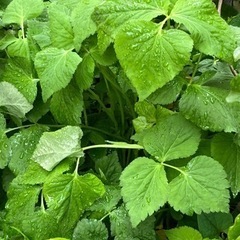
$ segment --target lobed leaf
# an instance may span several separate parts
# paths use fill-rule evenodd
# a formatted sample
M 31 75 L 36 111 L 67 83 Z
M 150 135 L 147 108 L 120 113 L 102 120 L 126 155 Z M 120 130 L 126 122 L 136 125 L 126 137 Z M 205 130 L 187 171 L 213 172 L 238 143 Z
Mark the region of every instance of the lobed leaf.
M 196 151 L 200 142 L 200 132 L 198 128 L 185 119 L 180 115 L 173 115 L 166 117 L 145 133 L 145 135 L 143 138 L 143 145 L 145 150 L 157 159 L 162 162 L 180 158 L 188 157 L 194 154 Z
M 193 45 L 192 39 L 184 32 L 176 29 L 162 30 L 160 26 L 152 22 L 140 21 L 135 21 L 127 24 L 117 33 L 115 41 L 115 48 L 117 56 L 128 77 L 138 93 L 140 100 L 144 99 L 159 88 L 163 86 L 170 81 L 179 73 L 190 58 L 190 53 L 192 49 Z
M 43 193 L 47 204 L 50 210 L 54 210 L 58 219 L 64 219 L 65 225 L 67 229 L 71 229 L 75 225 L 82 214 L 86 209 L 92 205 L 94 201 L 102 196 L 105 192 L 104 186 L 98 178 L 92 174 L 87 174 L 80 176 L 73 174 L 65 174 L 50 178 L 44 184 L 43 189 Z
M 185 170 L 177 177 L 170 182 L 169 187 L 170 191 L 168 201 L 173 208 L 177 211 L 190 215 L 194 213 L 200 214 L 202 212 L 208 213 L 211 212 L 228 212 L 229 194 L 228 190 L 229 184 L 226 178 L 226 174 L 222 166 L 216 161 L 209 157 L 205 156 L 197 156 L 190 161 L 187 165 Z
M 152 160 L 145 157 L 139 157 L 129 164 L 124 170 L 120 178 L 120 184 L 122 187 L 122 193 L 123 199 L 126 204 L 133 227 L 135 227 L 149 215 L 152 215 L 159 207 L 164 205 L 167 200 L 168 188 L 168 183 L 164 169 L 161 164 L 157 163 Z
M 35 66 L 39 77 L 42 90 L 42 96 L 45 103 L 49 97 L 54 93 L 66 87 L 69 83 L 78 65 L 81 61 L 81 59 L 77 53 L 72 52 L 68 50 L 68 51 L 51 47 L 45 49 L 41 51 L 36 54 L 35 62 Z

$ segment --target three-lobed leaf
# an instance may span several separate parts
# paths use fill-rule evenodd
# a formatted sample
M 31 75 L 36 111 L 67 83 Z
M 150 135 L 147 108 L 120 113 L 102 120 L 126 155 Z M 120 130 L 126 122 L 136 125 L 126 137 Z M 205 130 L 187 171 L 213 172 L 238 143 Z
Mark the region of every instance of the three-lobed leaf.
M 229 184 L 226 178 L 226 174 L 222 166 L 216 161 L 209 157 L 205 156 L 197 156 L 190 161 L 187 165 L 185 170 L 177 177 L 170 182 L 169 187 L 169 192 L 168 201 L 170 204 L 176 210 L 186 214 L 191 215 L 195 212 L 195 213 L 199 214 L 202 212 L 208 213 L 211 212 L 228 212 L 229 194 L 228 188 Z
M 143 100 L 156 90 L 172 80 L 183 68 L 190 58 L 190 53 L 193 46 L 193 41 L 187 33 L 176 29 L 162 30 L 160 26 L 152 22 L 142 21 L 134 21 L 124 25 L 118 33 L 117 33 L 115 41 L 115 48 L 117 56 L 128 77 L 138 93 L 140 100 Z
M 167 201 L 168 189 L 168 182 L 164 168 L 161 164 L 154 161 L 145 157 L 139 157 L 129 164 L 125 169 L 122 174 L 120 178 L 120 184 L 122 187 L 122 193 L 123 199 L 126 204 L 133 227 L 135 227 L 149 215 L 152 215 L 154 211 L 155 211 Z

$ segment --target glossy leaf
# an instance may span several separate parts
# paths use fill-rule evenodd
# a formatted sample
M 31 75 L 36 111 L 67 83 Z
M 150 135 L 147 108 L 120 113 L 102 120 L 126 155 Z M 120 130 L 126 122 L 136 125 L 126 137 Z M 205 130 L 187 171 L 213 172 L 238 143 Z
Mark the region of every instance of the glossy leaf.
M 170 2 L 169 0 L 156 2 L 157 1 L 150 1 L 142 0 L 133 2 L 125 0 L 124 1 L 120 0 L 115 1 L 111 0 L 112 1 L 107 1 L 97 7 L 93 15 L 94 19 L 98 23 L 99 43 L 100 49 L 104 52 L 108 46 L 112 41 L 112 38 L 115 38 L 117 32 L 121 29 L 123 25 L 131 20 L 137 19 L 138 20 L 145 20 L 149 21 L 154 18 L 160 15 L 166 15 L 167 13 Z
M 80 220 L 74 230 L 73 235 L 73 240 L 80 240 L 84 239 L 87 240 L 91 240 L 108 239 L 108 232 L 106 226 L 100 221 L 95 220 L 97 219 L 82 219 L 81 222 Z
M 228 233 L 228 239 L 231 240 L 238 240 L 238 239 L 240 235 L 240 215 L 238 215 L 235 219 L 234 224 L 229 228 Z
M 54 210 L 58 219 L 64 218 L 65 225 L 69 230 L 76 224 L 79 218 L 87 208 L 91 206 L 95 200 L 101 197 L 105 192 L 104 186 L 99 179 L 92 174 L 88 174 L 81 176 L 76 175 L 72 174 L 66 174 L 51 178 L 46 182 L 44 183 L 43 190 L 44 195 L 47 204 L 50 210 Z
M 234 35 L 227 24 L 219 15 L 214 4 L 208 0 L 178 0 L 174 6 L 170 14 L 170 18 L 179 23 L 183 24 L 189 31 L 194 41 L 194 46 L 202 52 L 206 54 L 218 57 L 227 61 L 233 61 L 233 57 L 232 53 L 235 48 L 235 44 Z
M 226 178 L 226 174 L 222 166 L 216 161 L 209 157 L 205 156 L 198 156 L 194 158 L 187 164 L 186 169 L 181 172 L 181 174 L 170 182 L 169 187 L 170 191 L 168 200 L 170 204 L 176 211 L 180 211 L 191 216 L 194 212 L 198 214 L 202 212 L 208 213 L 211 212 L 228 212 L 229 194 L 228 190 L 229 184 Z M 214 170 L 214 174 L 212 174 L 213 168 Z
M 198 126 L 204 130 L 219 131 L 223 131 L 227 132 L 236 131 L 236 126 L 235 120 L 232 115 L 230 111 L 228 103 L 225 100 L 228 92 L 222 89 L 213 87 L 203 86 L 193 84 L 188 87 L 186 91 L 183 95 L 180 101 L 180 110 L 187 119 L 189 119 Z
M 174 159 L 186 157 L 193 155 L 197 149 L 200 141 L 200 134 L 199 129 L 185 119 L 180 115 L 173 115 L 162 119 L 163 120 L 157 123 L 156 125 L 146 132 L 143 138 L 143 145 L 145 150 L 157 159 L 162 162 L 167 161 Z
M 54 132 L 44 132 L 33 154 L 32 158 L 35 162 L 39 163 L 42 167 L 48 171 L 50 171 L 65 158 L 73 154 L 77 154 L 82 155 L 79 144 L 79 141 L 82 136 L 82 132 L 80 128 L 71 126 L 67 126 L 63 128 Z
M 211 147 L 211 151 L 213 158 L 219 162 L 224 168 L 228 176 L 229 184 L 230 182 L 231 189 L 234 195 L 237 195 L 240 190 L 240 154 L 240 147 L 237 143 L 233 134 L 220 133 L 220 134 L 215 135 L 212 141 Z
M 81 118 L 83 107 L 83 100 L 82 91 L 72 84 L 69 84 L 67 87 L 53 94 L 53 96 L 51 100 L 50 108 L 51 112 L 56 120 L 61 124 L 72 125 L 77 125 L 81 123 Z
M 141 101 L 150 95 L 150 94 L 170 81 L 181 71 L 183 67 L 189 60 L 193 44 L 192 39 L 185 32 L 175 29 L 167 30 L 161 30 L 160 25 L 150 22 L 140 21 L 131 22 L 125 26 L 117 33 L 115 41 L 115 47 L 117 55 L 122 66 L 131 82 L 136 89 Z
M 123 199 L 126 204 L 133 227 L 135 227 L 149 215 L 152 215 L 159 207 L 164 205 L 167 200 L 168 188 L 168 183 L 164 169 L 162 165 L 150 159 L 142 157 L 136 159 L 127 166 L 124 170 L 120 178 L 120 183 L 122 187 L 122 193 Z
M 77 54 L 73 52 L 55 48 L 47 48 L 37 53 L 35 60 L 35 66 L 39 77 L 42 90 L 42 96 L 45 103 L 49 97 L 54 93 L 66 87 L 69 83 L 79 63 L 81 62 L 81 58 Z
M 13 0 L 7 7 L 5 13 L 3 17 L 3 23 L 6 24 L 16 23 L 22 26 L 26 20 L 34 18 L 41 14 L 41 11 L 42 13 L 44 7 L 43 2 L 42 0 Z
M 23 118 L 27 112 L 29 112 L 32 108 L 33 107 L 22 94 L 18 91 L 16 87 L 14 87 L 11 83 L 5 82 L 0 82 L 0 107 L 4 107 L 6 108 L 8 113 L 11 115 L 21 118 Z

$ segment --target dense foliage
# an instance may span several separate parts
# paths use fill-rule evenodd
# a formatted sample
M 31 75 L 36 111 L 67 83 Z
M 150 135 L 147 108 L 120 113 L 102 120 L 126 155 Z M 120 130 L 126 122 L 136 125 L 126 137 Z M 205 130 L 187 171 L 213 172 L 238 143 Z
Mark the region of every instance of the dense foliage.
M 0 39 L 0 174 L 1 178 L 0 197 L 0 239 L 21 239 L 126 240 L 163 240 L 240 239 L 240 194 L 240 78 L 238 74 L 240 67 L 240 16 L 229 13 L 229 6 L 217 9 L 212 0 L 106 0 L 55 0 L 51 1 L 33 0 L 1 1 Z M 225 18 L 220 17 L 220 12 Z

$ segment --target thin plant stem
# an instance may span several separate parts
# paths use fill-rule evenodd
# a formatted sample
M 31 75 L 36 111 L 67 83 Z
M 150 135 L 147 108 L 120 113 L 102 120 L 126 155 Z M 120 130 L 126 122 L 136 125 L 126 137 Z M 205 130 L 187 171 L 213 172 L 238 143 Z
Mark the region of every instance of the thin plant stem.
M 186 175 L 186 173 L 179 168 L 165 163 L 162 163 L 162 165 L 176 170 L 177 171 L 183 174 L 184 175 Z
M 218 0 L 218 4 L 217 8 L 219 15 L 221 15 L 221 11 L 223 2 L 223 0 Z

